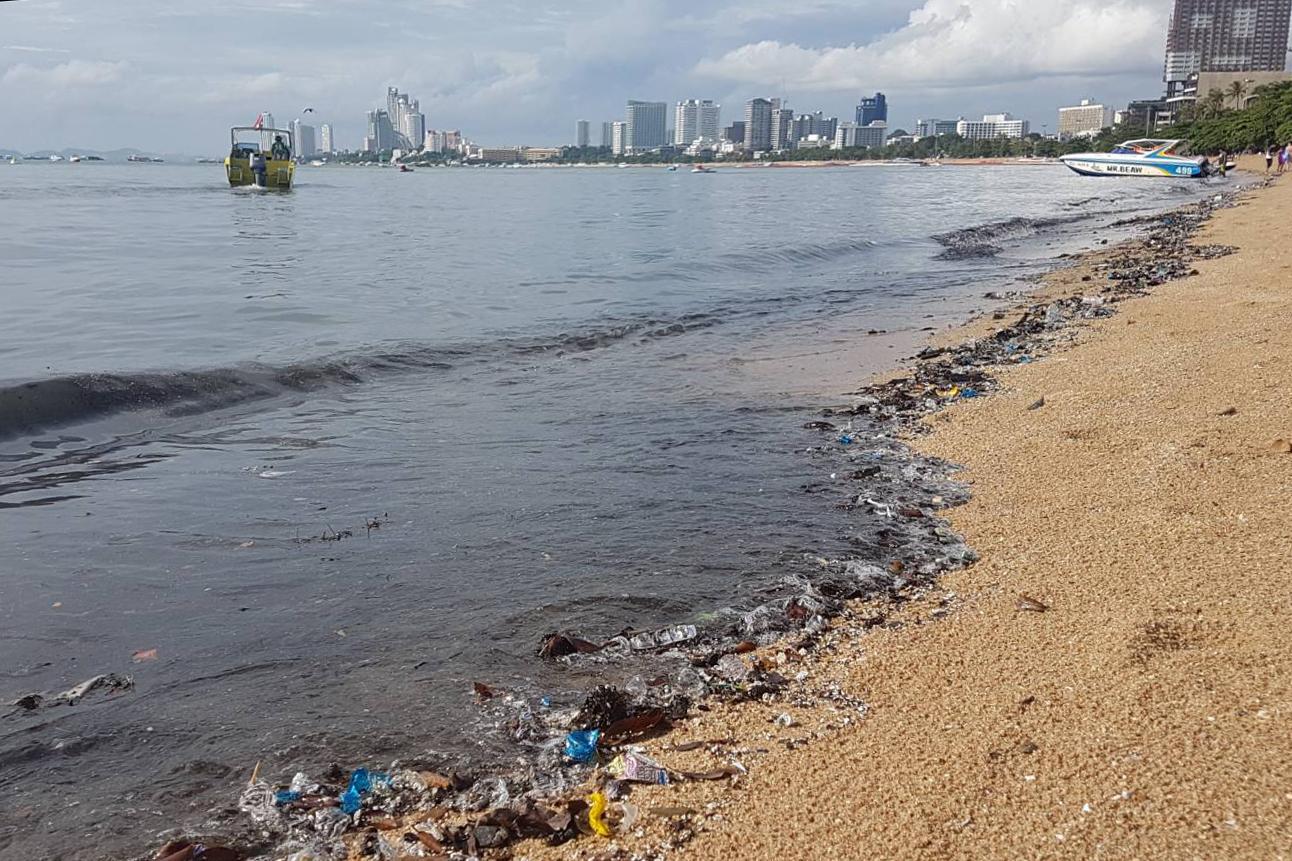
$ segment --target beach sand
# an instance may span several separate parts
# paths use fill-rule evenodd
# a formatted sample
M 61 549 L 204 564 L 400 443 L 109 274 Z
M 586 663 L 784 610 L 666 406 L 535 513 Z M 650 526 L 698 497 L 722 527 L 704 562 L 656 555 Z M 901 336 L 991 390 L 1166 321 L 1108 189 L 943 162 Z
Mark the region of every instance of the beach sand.
M 820 654 L 765 654 L 787 677 L 801 674 L 802 686 L 788 700 L 715 708 L 648 748 L 672 768 L 701 770 L 738 762 L 750 772 L 734 780 L 635 788 L 630 800 L 641 817 L 633 833 L 610 840 L 589 837 L 562 847 L 517 846 L 517 858 L 651 858 L 662 845 L 670 858 L 794 859 L 861 858 L 1292 858 L 1292 548 L 1287 539 L 1292 502 L 1292 458 L 1275 439 L 1292 440 L 1292 248 L 1281 226 L 1292 203 L 1292 183 L 1283 182 L 1217 214 L 1194 241 L 1239 246 L 1238 254 L 1196 264 L 1201 273 L 1122 304 L 1118 314 L 1078 329 L 1074 344 L 1040 362 L 1000 370 L 1001 392 L 940 412 L 914 447 L 965 466 L 974 498 L 947 516 L 983 558 L 895 612 L 881 604 L 859 605 L 832 632 Z M 1084 264 L 1052 276 L 1042 288 L 1047 295 L 1080 294 L 1092 269 Z M 726 738 L 734 741 L 690 752 L 670 751 L 678 741 Z M 649 815 L 653 806 L 690 807 L 701 815 L 663 818 Z M 1049 609 L 1019 609 L 1022 595 Z

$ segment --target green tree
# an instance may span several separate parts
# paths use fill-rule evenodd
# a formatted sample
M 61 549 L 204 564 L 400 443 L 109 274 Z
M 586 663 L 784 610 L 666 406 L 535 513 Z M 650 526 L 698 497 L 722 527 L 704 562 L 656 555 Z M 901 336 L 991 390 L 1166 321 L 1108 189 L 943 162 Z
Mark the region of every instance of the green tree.
M 1242 81 L 1236 80 L 1228 87 L 1228 95 L 1232 99 L 1234 110 L 1241 110 L 1244 106 L 1244 99 L 1247 94 L 1247 84 Z

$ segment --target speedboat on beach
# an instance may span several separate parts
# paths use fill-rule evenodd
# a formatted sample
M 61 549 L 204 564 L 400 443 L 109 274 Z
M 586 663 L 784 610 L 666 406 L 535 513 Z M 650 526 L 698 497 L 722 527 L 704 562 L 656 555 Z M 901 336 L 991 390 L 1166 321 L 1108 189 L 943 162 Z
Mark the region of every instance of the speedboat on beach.
M 1184 142 L 1179 140 L 1139 139 L 1122 143 L 1109 152 L 1097 153 L 1081 153 L 1062 156 L 1060 161 L 1078 174 L 1089 176 L 1135 176 L 1199 178 L 1209 176 L 1213 169 L 1207 158 L 1182 155 L 1178 151 Z

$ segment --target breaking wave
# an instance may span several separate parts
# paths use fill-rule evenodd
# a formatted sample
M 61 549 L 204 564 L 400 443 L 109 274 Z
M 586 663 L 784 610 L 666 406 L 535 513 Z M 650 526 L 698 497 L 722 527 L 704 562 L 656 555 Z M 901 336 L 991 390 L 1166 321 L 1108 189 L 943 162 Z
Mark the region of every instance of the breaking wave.
M 335 387 L 356 385 L 383 374 L 443 370 L 499 358 L 525 358 L 593 351 L 631 340 L 652 341 L 715 325 L 722 318 L 717 313 L 695 313 L 669 320 L 639 319 L 579 332 L 568 332 L 545 338 L 508 338 L 476 344 L 440 346 L 408 344 L 392 349 L 355 353 L 280 366 L 252 365 L 203 370 L 135 373 L 87 373 L 27 382 L 0 388 L 0 439 L 33 434 L 50 428 L 90 421 L 137 410 L 158 410 L 169 416 L 195 415 L 244 404 Z
M 1003 250 L 1000 243 L 1028 238 L 1049 229 L 1085 220 L 1088 215 L 1041 218 L 1030 218 L 1018 217 L 935 235 L 931 237 L 945 248 L 939 256 L 942 259 L 957 260 L 994 257 Z

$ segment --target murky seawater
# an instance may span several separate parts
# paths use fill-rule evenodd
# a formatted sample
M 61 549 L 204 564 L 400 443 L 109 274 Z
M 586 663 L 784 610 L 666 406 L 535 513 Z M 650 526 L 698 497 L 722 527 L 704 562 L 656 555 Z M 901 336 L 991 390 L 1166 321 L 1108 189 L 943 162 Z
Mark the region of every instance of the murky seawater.
M 0 166 L 0 703 L 37 691 L 49 696 L 103 672 L 133 676 L 134 689 L 0 716 L 0 855 L 29 858 L 115 857 L 140 850 L 152 834 L 227 803 L 257 761 L 265 774 L 442 752 L 500 760 L 513 754 L 472 702 L 472 679 L 571 700 L 595 679 L 595 668 L 552 668 L 534 657 L 543 633 L 565 628 L 599 639 L 623 630 L 705 618 L 800 570 L 813 555 L 843 555 L 844 513 L 801 488 L 818 477 L 803 449 L 820 441 L 801 425 L 876 369 L 908 353 L 927 328 L 949 322 L 1122 216 L 1187 202 L 1200 186 L 1084 180 L 1059 168 L 730 170 L 707 176 L 657 170 L 446 170 L 304 169 L 292 194 L 253 194 L 225 188 L 219 166 L 96 165 Z M 953 260 L 932 237 L 988 222 L 999 254 Z

